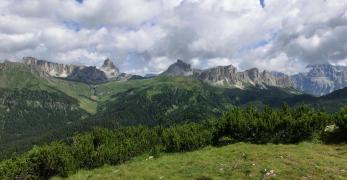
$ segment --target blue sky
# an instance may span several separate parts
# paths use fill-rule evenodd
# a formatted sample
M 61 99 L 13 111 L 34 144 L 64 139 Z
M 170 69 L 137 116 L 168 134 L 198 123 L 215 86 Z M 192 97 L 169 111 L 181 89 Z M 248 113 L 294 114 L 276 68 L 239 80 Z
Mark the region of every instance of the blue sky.
M 260 0 L 260 4 L 262 8 L 265 8 L 265 0 Z

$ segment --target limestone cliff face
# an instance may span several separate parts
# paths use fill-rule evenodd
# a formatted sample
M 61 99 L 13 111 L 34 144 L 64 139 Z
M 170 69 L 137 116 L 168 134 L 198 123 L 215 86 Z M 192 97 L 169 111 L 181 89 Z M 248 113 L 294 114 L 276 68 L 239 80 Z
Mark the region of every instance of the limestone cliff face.
M 109 58 L 105 60 L 103 65 L 100 69 L 96 67 L 92 66 L 83 66 L 69 65 L 50 62 L 45 60 L 41 60 L 31 57 L 23 57 L 23 63 L 32 67 L 51 76 L 56 77 L 66 78 L 71 80 L 85 82 L 90 84 L 94 84 L 106 82 L 111 79 L 116 78 L 121 75 L 118 69 Z
M 44 72 L 45 72 L 52 76 L 57 77 L 67 77 L 75 70 L 81 68 L 83 68 L 83 66 L 69 65 L 62 64 L 50 62 L 45 60 L 41 60 L 31 57 L 24 57 L 23 59 L 23 63 L 28 65 L 33 66 Z
M 205 70 L 198 74 L 198 79 L 220 85 L 229 85 L 237 87 L 242 88 L 249 85 L 256 86 L 254 85 L 267 86 L 273 86 L 286 88 L 294 86 L 293 84 L 288 76 L 279 77 L 274 75 L 270 72 L 266 71 L 259 71 L 259 69 L 255 68 L 250 69 L 243 72 L 238 72 L 234 66 L 231 65 L 227 66 L 221 66 Z
M 315 95 L 319 96 L 328 94 L 336 90 L 341 89 L 347 87 L 347 66 L 335 66 L 328 64 L 318 64 L 316 65 L 310 65 L 306 67 L 310 70 L 306 73 L 301 73 L 291 76 L 291 77 L 294 82 L 296 88 L 306 93 Z
M 260 86 L 264 87 L 269 86 L 274 86 L 278 87 L 287 88 L 293 87 L 293 83 L 288 75 L 280 75 L 282 76 L 266 71 L 260 71 L 256 68 L 249 69 L 243 72 L 238 72 L 236 67 L 232 65 L 226 66 L 220 66 L 211 68 L 206 70 L 192 69 L 190 65 L 179 60 L 170 66 L 162 75 L 179 76 L 189 76 L 193 75 L 200 80 L 213 84 L 218 85 L 232 86 L 234 87 L 243 88 L 247 86 Z

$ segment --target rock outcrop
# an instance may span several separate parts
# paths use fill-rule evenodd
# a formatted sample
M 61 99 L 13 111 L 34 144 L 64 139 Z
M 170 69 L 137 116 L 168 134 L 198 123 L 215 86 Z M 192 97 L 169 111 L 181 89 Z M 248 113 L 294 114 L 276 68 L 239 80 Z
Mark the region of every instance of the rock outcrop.
M 197 74 L 198 79 L 203 81 L 208 82 L 219 85 L 234 86 L 234 87 L 243 88 L 250 85 L 253 86 L 262 86 L 260 87 L 272 86 L 286 88 L 293 87 L 293 84 L 288 76 L 274 76 L 271 72 L 267 71 L 259 71 L 259 69 L 255 68 L 250 69 L 243 72 L 238 72 L 236 67 L 231 65 L 227 66 L 220 66 L 204 70 Z
M 105 73 L 108 79 L 114 78 L 120 75 L 120 71 L 119 70 L 113 63 L 110 59 L 106 59 L 103 64 L 101 68 L 99 69 Z
M 41 71 L 45 72 L 50 75 L 56 77 L 63 77 L 63 78 L 67 77 L 76 69 L 83 68 L 83 66 L 68 65 L 50 62 L 45 60 L 41 60 L 31 57 L 24 57 L 23 59 L 23 63 L 34 67 Z

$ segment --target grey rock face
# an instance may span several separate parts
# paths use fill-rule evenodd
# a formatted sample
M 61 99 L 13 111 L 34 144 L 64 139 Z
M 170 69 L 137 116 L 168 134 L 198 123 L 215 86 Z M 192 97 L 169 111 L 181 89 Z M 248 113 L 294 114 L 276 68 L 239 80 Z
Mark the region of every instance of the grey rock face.
M 83 67 L 83 66 L 68 65 L 55 63 L 46 61 L 44 60 L 39 60 L 35 58 L 31 57 L 24 57 L 23 59 L 23 63 L 34 67 L 52 76 L 57 77 L 67 77 L 76 69 Z
M 271 72 L 265 71 L 260 72 L 257 68 L 253 68 L 242 72 L 238 72 L 236 68 L 231 65 L 227 66 L 221 66 L 201 71 L 197 75 L 198 79 L 218 85 L 223 85 L 232 86 L 240 88 L 243 88 L 250 85 L 253 86 L 259 86 L 263 87 L 270 86 L 281 87 L 286 88 L 293 87 L 293 84 L 289 77 L 285 75 L 281 76 L 274 76 Z
M 100 69 L 96 67 L 92 66 L 84 66 L 68 65 L 55 63 L 44 60 L 39 60 L 35 58 L 31 57 L 23 57 L 23 63 L 30 66 L 34 69 L 38 71 L 48 75 L 48 76 L 65 78 L 71 80 L 85 82 L 91 84 L 96 84 L 106 82 L 111 80 L 120 81 L 125 81 L 137 79 L 141 79 L 144 77 L 124 73 L 120 73 L 119 69 L 116 67 L 110 59 L 106 59 Z
M 191 67 L 191 65 L 186 63 L 181 60 L 177 60 L 177 62 L 171 65 L 162 75 L 175 76 L 189 76 L 193 75 L 193 71 Z
M 35 58 L 31 57 L 23 57 L 23 63 L 29 65 L 34 68 L 51 76 L 56 77 L 66 78 L 70 80 L 79 81 L 88 83 L 93 84 L 102 83 L 107 81 L 111 78 L 119 76 L 119 71 L 117 67 L 115 67 L 111 60 L 107 59 L 102 67 L 102 70 L 92 66 L 86 67 L 88 66 L 82 66 L 70 65 L 55 63 L 44 60 L 39 60 Z
M 108 79 L 105 73 L 95 67 L 91 66 L 87 67 L 79 68 L 75 68 L 73 72 L 67 77 L 67 79 L 84 82 L 92 84 L 102 83 L 107 81 Z
M 106 59 L 103 64 L 101 68 L 99 69 L 102 71 L 106 74 L 107 78 L 112 79 L 110 78 L 114 78 L 120 75 L 120 71 L 119 70 L 113 63 L 110 59 Z
M 266 86 L 273 86 L 287 88 L 293 87 L 293 83 L 289 76 L 283 74 L 277 75 L 267 71 L 260 72 L 257 68 L 250 69 L 243 72 L 238 72 L 236 67 L 231 65 L 227 66 L 220 66 L 211 68 L 206 70 L 192 69 L 190 65 L 178 59 L 177 62 L 168 67 L 170 68 L 161 75 L 178 76 L 189 76 L 194 75 L 198 79 L 212 84 L 219 85 L 231 86 L 239 88 L 244 88 L 248 86 L 260 86 L 266 88 Z
M 336 90 L 341 89 L 347 86 L 347 67 L 343 66 L 335 66 L 328 64 L 319 64 L 317 65 L 310 65 L 306 67 L 310 70 L 306 73 L 301 73 L 291 76 L 296 88 L 306 93 L 315 95 L 319 96 L 328 94 Z

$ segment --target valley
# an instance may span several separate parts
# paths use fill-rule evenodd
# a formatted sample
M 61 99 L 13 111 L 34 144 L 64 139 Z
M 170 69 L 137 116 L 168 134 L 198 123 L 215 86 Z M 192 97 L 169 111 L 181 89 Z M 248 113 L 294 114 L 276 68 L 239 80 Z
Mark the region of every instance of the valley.
M 0 131 L 1 158 L 17 157 L 34 147 L 61 140 L 65 141 L 79 133 L 89 132 L 96 128 L 106 128 L 111 130 L 128 127 L 135 127 L 140 125 L 148 127 L 169 127 L 189 123 L 200 123 L 210 119 L 217 118 L 235 108 L 245 108 L 254 107 L 261 110 L 271 108 L 275 110 L 281 109 L 285 105 L 292 107 L 299 107 L 303 104 L 332 113 L 339 111 L 347 102 L 346 88 L 321 97 L 305 94 L 293 87 L 288 76 L 274 75 L 265 71 L 252 70 L 239 73 L 233 66 L 214 68 L 202 71 L 194 70 L 187 64 L 179 60 L 168 68 L 163 74 L 149 78 L 120 73 L 110 60 L 105 60 L 103 69 L 93 68 L 83 68 L 83 72 L 71 71 L 71 79 L 66 70 L 76 65 L 67 66 L 56 64 L 45 61 L 38 61 L 31 59 L 30 63 L 21 63 L 7 62 L 0 64 L 1 69 L 0 74 Z M 86 81 L 90 76 L 94 79 L 98 79 L 100 74 L 109 80 L 102 82 L 94 81 Z M 51 71 L 62 73 L 65 77 L 52 73 Z M 63 72 L 58 71 L 63 66 Z

